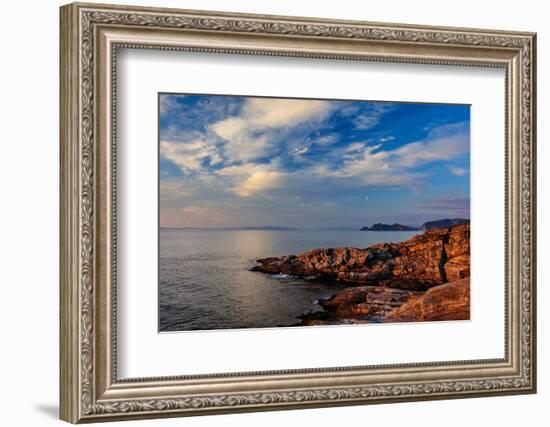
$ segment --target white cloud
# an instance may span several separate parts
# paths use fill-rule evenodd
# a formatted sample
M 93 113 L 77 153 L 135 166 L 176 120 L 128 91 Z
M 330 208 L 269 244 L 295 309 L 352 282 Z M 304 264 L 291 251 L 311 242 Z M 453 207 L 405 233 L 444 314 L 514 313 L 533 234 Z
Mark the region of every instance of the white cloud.
M 366 143 L 357 142 L 350 144 L 342 150 L 343 152 L 341 156 L 343 160 L 354 160 L 358 159 L 362 157 L 365 149 L 367 147 Z M 380 145 L 376 146 L 380 148 Z
M 289 155 L 293 156 L 297 156 L 302 155 L 308 152 L 309 150 L 309 146 L 302 146 L 304 147 L 299 147 L 292 150 L 289 154 Z
M 463 124 L 445 126 L 435 129 L 429 134 L 427 140 L 413 142 L 392 150 L 381 150 L 382 144 L 371 146 L 360 143 L 353 143 L 348 146 L 342 156 L 342 164 L 336 167 L 328 168 L 324 165 L 315 168 L 316 173 L 342 178 L 356 178 L 366 185 L 384 185 L 388 186 L 401 185 L 413 185 L 416 180 L 423 177 L 421 173 L 412 171 L 412 169 L 430 162 L 434 161 L 451 159 L 469 151 L 469 137 Z
M 326 101 L 312 100 L 284 99 L 250 98 L 247 101 L 243 109 L 242 114 L 253 126 L 259 129 L 265 128 L 284 127 L 294 126 L 308 120 L 319 120 L 324 118 L 329 114 L 331 103 Z
M 451 173 L 452 174 L 456 176 L 463 176 L 468 174 L 468 169 L 459 167 L 452 166 L 448 166 L 448 168 Z
M 185 98 L 185 95 L 177 95 L 161 94 L 160 96 L 159 105 L 160 113 L 165 114 L 173 110 L 178 108 L 179 104 L 178 105 L 177 99 Z
M 252 173 L 245 181 L 233 188 L 234 193 L 242 197 L 249 197 L 259 193 L 263 193 L 267 190 L 273 189 L 279 187 L 282 181 L 284 175 L 279 171 L 259 170 Z
M 440 196 L 426 200 L 421 201 L 418 205 L 420 209 L 434 213 L 435 212 L 442 213 L 453 216 L 460 216 L 469 217 L 470 211 L 470 198 L 466 195 L 440 195 Z
M 387 158 L 395 161 L 396 166 L 412 167 L 433 161 L 450 159 L 458 155 L 465 153 L 469 150 L 469 140 L 468 135 L 460 134 L 447 137 L 407 144 L 396 150 L 392 150 L 382 153 L 387 153 Z
M 376 114 L 365 114 L 359 116 L 355 118 L 353 122 L 356 129 L 362 130 L 366 130 L 371 128 L 378 124 L 379 120 L 379 116 Z
M 231 192 L 241 197 L 248 197 L 262 195 L 269 191 L 280 187 L 283 183 L 286 174 L 276 169 L 270 164 L 251 164 L 249 163 L 220 169 L 217 173 L 230 179 L 232 183 Z
M 267 135 L 254 135 L 254 128 L 251 127 L 249 122 L 239 117 L 232 117 L 211 125 L 211 131 L 228 142 L 224 146 L 224 150 L 227 156 L 230 161 L 246 161 L 264 156 L 269 145 L 269 140 Z
M 315 145 L 322 146 L 326 146 L 331 145 L 339 141 L 339 137 L 335 134 L 331 134 L 323 136 L 312 139 L 313 138 L 307 138 L 306 141 L 291 148 L 288 154 L 291 156 L 299 157 L 309 152 Z
M 239 116 L 231 117 L 212 124 L 209 129 L 226 141 L 225 150 L 228 158 L 232 161 L 246 161 L 267 155 L 271 143 L 270 132 L 283 128 L 290 128 L 306 122 L 319 122 L 327 117 L 331 108 L 331 103 L 326 101 L 281 99 L 251 98 L 246 100 Z
M 218 170 L 216 173 L 219 175 L 229 177 L 237 177 L 249 174 L 253 172 L 258 166 L 258 165 L 251 163 L 244 163 L 242 164 L 229 166 Z
M 339 141 L 339 138 L 337 134 L 330 134 L 316 138 L 311 141 L 311 144 L 315 144 L 323 146 L 330 145 L 331 145 Z
M 241 118 L 237 117 L 232 117 L 215 123 L 211 125 L 211 129 L 219 136 L 227 140 L 230 140 L 234 139 L 244 132 L 248 127 L 247 122 Z
M 376 126 L 380 121 L 382 117 L 386 112 L 390 111 L 393 107 L 391 104 L 383 103 L 371 103 L 368 109 L 363 108 L 361 109 L 356 103 L 350 103 L 349 105 L 341 110 L 342 114 L 350 116 L 354 116 L 353 121 L 354 127 L 359 130 L 367 130 Z
M 199 138 L 189 141 L 166 141 L 162 140 L 160 143 L 160 152 L 162 156 L 176 164 L 184 174 L 190 174 L 200 172 L 203 168 L 203 162 L 207 159 L 210 165 L 214 165 L 219 163 L 223 160 L 214 142 Z

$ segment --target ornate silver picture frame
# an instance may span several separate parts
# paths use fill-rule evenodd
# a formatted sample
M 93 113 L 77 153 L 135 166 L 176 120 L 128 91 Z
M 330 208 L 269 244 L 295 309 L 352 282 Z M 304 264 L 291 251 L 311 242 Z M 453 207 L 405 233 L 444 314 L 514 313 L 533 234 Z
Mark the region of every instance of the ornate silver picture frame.
M 531 33 L 346 21 L 76 3 L 61 7 L 60 122 L 61 147 L 60 294 L 60 417 L 72 423 L 299 408 L 530 393 L 536 392 L 536 214 L 535 127 L 536 37 Z M 498 359 L 321 368 L 129 379 L 120 379 L 117 374 L 117 300 L 116 117 L 117 50 L 124 48 L 293 57 L 502 68 L 506 76 L 503 92 L 506 107 L 505 128 L 505 230 L 505 325 L 504 357 Z

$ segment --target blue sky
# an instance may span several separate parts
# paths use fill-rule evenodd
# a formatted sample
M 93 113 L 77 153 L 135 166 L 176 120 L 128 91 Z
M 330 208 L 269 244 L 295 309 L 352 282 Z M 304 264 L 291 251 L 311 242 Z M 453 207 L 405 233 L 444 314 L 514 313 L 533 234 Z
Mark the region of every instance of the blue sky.
M 159 94 L 160 148 L 160 222 L 162 227 L 207 227 L 284 226 L 304 228 L 359 227 L 377 222 L 417 225 L 429 220 L 453 217 L 469 217 L 470 165 L 470 108 L 466 105 L 244 97 L 235 96 Z

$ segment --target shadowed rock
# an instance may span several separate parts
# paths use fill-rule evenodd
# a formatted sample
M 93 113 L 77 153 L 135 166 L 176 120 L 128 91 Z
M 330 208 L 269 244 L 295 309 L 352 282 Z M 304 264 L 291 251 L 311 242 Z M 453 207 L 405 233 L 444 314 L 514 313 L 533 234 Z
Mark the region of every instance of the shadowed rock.
M 443 219 L 432 221 L 427 222 L 423 224 L 420 228 L 422 230 L 429 230 L 442 227 L 448 227 L 461 224 L 469 224 L 471 220 L 462 218 L 455 218 L 451 219 Z

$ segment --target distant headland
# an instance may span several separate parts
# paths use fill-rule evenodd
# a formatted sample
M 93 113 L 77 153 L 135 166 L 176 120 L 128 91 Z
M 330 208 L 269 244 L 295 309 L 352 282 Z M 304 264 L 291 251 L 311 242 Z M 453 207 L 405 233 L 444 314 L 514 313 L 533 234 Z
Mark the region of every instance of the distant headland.
M 400 223 L 388 224 L 378 223 L 374 224 L 370 227 L 366 226 L 361 228 L 360 231 L 420 231 L 418 230 L 426 231 L 442 227 L 448 227 L 456 225 L 467 224 L 471 223 L 469 219 L 459 218 L 454 218 L 450 219 L 443 219 L 426 222 L 420 226 L 410 226 L 399 224 Z
M 381 223 L 376 223 L 370 227 L 366 226 L 361 228 L 360 231 L 415 231 L 420 229 L 417 227 L 412 227 L 396 223 L 390 225 Z

